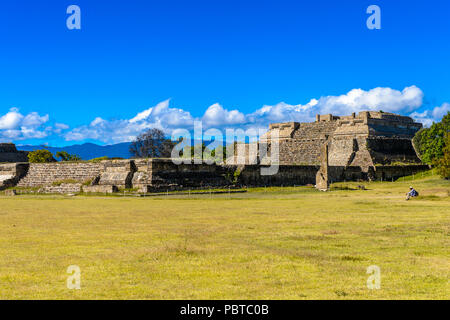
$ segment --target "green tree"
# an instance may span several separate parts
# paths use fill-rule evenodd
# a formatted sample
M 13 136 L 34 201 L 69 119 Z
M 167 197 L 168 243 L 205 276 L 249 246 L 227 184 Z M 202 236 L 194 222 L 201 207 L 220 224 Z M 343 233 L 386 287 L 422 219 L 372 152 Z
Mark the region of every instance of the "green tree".
M 167 158 L 171 156 L 171 152 L 174 144 L 170 139 L 167 139 L 165 133 L 161 130 L 153 128 L 137 136 L 135 140 L 131 143 L 130 148 L 130 152 L 134 157 L 139 158 Z
M 442 178 L 446 179 L 450 179 L 450 133 L 447 133 L 446 136 L 445 142 L 445 146 L 443 150 L 443 157 L 436 162 L 436 164 L 438 168 L 438 172 Z
M 425 128 L 418 131 L 413 139 L 414 145 L 422 161 L 427 164 L 434 164 L 441 159 L 444 155 L 444 149 L 446 145 L 446 136 L 450 131 L 450 112 L 448 112 L 439 123 L 435 123 L 429 128 Z
M 53 162 L 55 161 L 51 152 L 47 150 L 43 149 L 44 150 L 36 150 L 28 153 L 28 158 L 30 163 L 42 163 Z
M 81 159 L 78 155 L 74 154 L 69 154 L 68 152 L 64 151 L 60 151 L 56 153 L 56 157 L 61 159 L 61 161 L 80 161 Z

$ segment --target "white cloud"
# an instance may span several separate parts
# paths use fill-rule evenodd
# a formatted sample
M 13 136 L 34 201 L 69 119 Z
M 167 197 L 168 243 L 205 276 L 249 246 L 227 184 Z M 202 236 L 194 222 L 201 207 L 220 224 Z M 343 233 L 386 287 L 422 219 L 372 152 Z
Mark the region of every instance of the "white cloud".
M 246 119 L 244 114 L 236 110 L 229 111 L 223 108 L 220 104 L 217 103 L 212 105 L 207 109 L 202 118 L 202 121 L 205 126 L 210 127 L 216 126 L 221 127 L 225 125 L 234 125 L 241 124 L 245 123 Z
M 44 125 L 50 120 L 48 115 L 41 116 L 36 112 L 32 112 L 26 115 L 21 114 L 17 108 L 11 108 L 8 113 L 0 117 L 0 139 L 9 141 L 31 139 L 39 139 L 47 137 L 52 132 L 52 128 L 48 126 L 44 127 Z
M 55 127 L 58 129 L 64 130 L 69 129 L 69 126 L 63 123 L 55 123 Z
M 63 123 L 55 123 L 54 125 L 55 129 L 54 127 L 54 133 L 59 134 L 60 134 L 65 130 L 69 129 L 70 127 L 67 125 Z
M 423 123 L 425 127 L 429 127 L 430 126 L 435 122 L 439 122 L 443 117 L 445 115 L 450 111 L 450 104 L 448 103 L 444 103 L 440 106 L 435 107 L 431 110 L 426 110 L 422 112 L 417 112 L 417 111 L 410 114 L 411 117 L 417 121 Z
M 148 129 L 153 128 L 158 128 L 168 133 L 177 128 L 189 128 L 193 125 L 194 119 L 190 113 L 182 109 L 174 108 L 169 108 L 169 100 L 166 100 L 153 107 L 145 110 L 139 113 L 131 119 L 114 120 L 110 121 L 97 117 L 88 125 L 81 126 L 72 130 L 65 134 L 66 141 L 79 141 L 89 139 L 98 140 L 107 143 L 113 143 L 124 142 L 133 140 L 136 136 Z
M 407 113 L 418 108 L 422 105 L 423 97 L 423 92 L 415 86 L 411 86 L 400 91 L 389 88 L 376 88 L 366 91 L 359 89 L 353 89 L 344 95 L 336 96 L 327 96 L 317 99 L 313 99 L 305 105 L 292 105 L 282 102 L 272 106 L 264 106 L 248 116 L 250 122 L 262 124 L 267 124 L 270 122 L 276 122 L 297 121 L 301 122 L 314 121 L 316 114 L 322 114 L 347 115 L 353 112 L 358 112 L 367 110 L 372 111 L 382 110 L 386 112 L 401 113 Z
M 180 108 L 169 107 L 170 100 L 163 101 L 152 107 L 145 109 L 129 119 L 108 120 L 99 116 L 95 118 L 89 123 L 69 130 L 69 126 L 62 123 L 55 123 L 54 127 L 44 127 L 49 120 L 49 115 L 42 116 L 35 112 L 23 116 L 17 109 L 12 109 L 6 114 L 0 117 L 0 138 L 19 140 L 35 138 L 42 138 L 52 134 L 60 135 L 68 141 L 81 141 L 89 139 L 110 143 L 124 142 L 133 140 L 136 136 L 150 128 L 158 128 L 170 135 L 174 129 L 192 129 L 194 121 L 202 121 L 204 129 L 212 128 L 223 129 L 227 128 L 258 129 L 267 129 L 270 123 L 291 121 L 306 122 L 314 121 L 316 114 L 326 114 L 343 115 L 366 110 L 391 112 L 402 114 L 408 114 L 426 125 L 439 120 L 449 110 L 450 104 L 446 103 L 432 110 L 418 111 L 423 105 L 423 92 L 416 86 L 410 86 L 400 90 L 379 87 L 370 90 L 354 89 L 345 94 L 338 96 L 325 96 L 315 99 L 311 99 L 307 104 L 288 104 L 283 102 L 273 105 L 265 105 L 253 112 L 246 114 L 236 109 L 227 109 L 218 103 L 213 104 L 207 108 L 201 117 L 193 117 L 190 112 Z
M 9 112 L 1 117 L 0 118 L 0 130 L 7 130 L 16 128 L 20 123 L 23 118 L 23 115 L 19 113 L 17 109 L 15 108 L 11 108 Z
M 297 121 L 301 122 L 314 121 L 316 114 L 324 114 L 331 113 L 337 115 L 344 115 L 365 110 L 382 110 L 386 112 L 409 113 L 422 106 L 423 92 L 416 86 L 405 87 L 402 91 L 386 88 L 375 88 L 367 91 L 360 89 L 354 89 L 343 95 L 337 96 L 327 96 L 311 100 L 305 104 L 292 105 L 282 102 L 272 106 L 266 105 L 252 113 L 245 114 L 238 110 L 229 110 L 217 103 L 208 107 L 202 117 L 194 118 L 189 112 L 182 109 L 169 107 L 169 100 L 163 101 L 153 107 L 146 109 L 130 119 L 109 121 L 98 117 L 89 124 L 74 129 L 65 135 L 66 140 L 80 140 L 91 139 L 98 140 L 108 143 L 114 143 L 132 140 L 137 135 L 149 128 L 159 128 L 169 134 L 175 129 L 181 128 L 192 129 L 194 121 L 202 121 L 204 129 L 215 127 L 219 129 L 230 128 L 256 129 L 267 128 L 269 123 L 276 122 Z
M 96 117 L 90 124 L 90 126 L 96 126 L 101 124 L 105 122 L 105 120 L 100 117 Z
M 361 89 L 353 89 L 345 95 L 324 97 L 320 98 L 317 105 L 322 113 L 345 114 L 352 112 L 357 112 L 365 110 L 372 110 L 370 111 L 382 110 L 388 112 L 410 112 L 422 105 L 423 97 L 423 92 L 416 86 L 405 87 L 402 91 L 395 90 L 390 88 L 384 88 L 380 87 L 365 91 Z
M 130 122 L 133 123 L 143 120 L 144 120 L 149 117 L 153 110 L 153 108 L 148 108 L 150 109 L 144 110 L 144 111 L 137 114 L 134 118 L 130 119 Z M 159 104 L 164 103 L 166 102 L 162 102 Z
M 41 126 L 43 124 L 48 122 L 49 120 L 49 115 L 41 116 L 36 112 L 32 112 L 24 117 L 21 124 L 23 127 L 30 128 L 37 128 Z
M 443 106 L 437 107 L 435 107 L 431 113 L 433 118 L 437 120 L 438 121 L 444 117 L 450 110 L 450 105 L 449 103 L 445 103 L 441 105 Z

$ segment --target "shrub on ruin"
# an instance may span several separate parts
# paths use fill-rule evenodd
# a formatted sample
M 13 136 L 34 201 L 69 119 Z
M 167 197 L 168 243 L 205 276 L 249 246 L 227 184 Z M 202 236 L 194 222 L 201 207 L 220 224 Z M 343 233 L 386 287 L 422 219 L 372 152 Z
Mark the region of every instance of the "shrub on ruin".
M 101 157 L 95 158 L 88 160 L 88 162 L 97 163 L 105 160 L 109 160 L 110 158 L 106 156 Z
M 75 184 L 80 183 L 76 180 L 72 179 L 66 179 L 62 180 L 54 181 L 52 184 L 52 186 L 61 186 L 63 184 Z
M 82 184 L 84 186 L 90 186 L 94 183 L 92 182 L 97 178 L 93 178 L 85 180 Z
M 61 161 L 80 161 L 81 159 L 78 155 L 74 154 L 69 154 L 69 153 L 65 151 L 61 151 L 56 153 L 56 157 L 61 159 Z
M 228 171 L 224 176 L 225 178 L 229 183 L 234 185 L 239 183 L 240 177 L 242 172 L 240 168 L 236 168 L 233 170 L 230 166 Z
M 56 160 L 53 158 L 53 154 L 48 150 L 42 149 L 44 150 L 36 150 L 28 153 L 28 159 L 30 163 L 44 163 L 53 162 Z

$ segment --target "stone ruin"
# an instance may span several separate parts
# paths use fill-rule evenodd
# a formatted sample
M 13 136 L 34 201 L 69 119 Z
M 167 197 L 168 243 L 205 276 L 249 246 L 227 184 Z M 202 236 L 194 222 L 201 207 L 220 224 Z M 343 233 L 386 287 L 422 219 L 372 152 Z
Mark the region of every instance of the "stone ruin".
M 386 165 L 398 163 L 409 164 L 420 164 L 421 162 L 414 149 L 411 141 L 417 131 L 422 128 L 422 124 L 414 122 L 412 118 L 389 113 L 381 112 L 364 111 L 349 116 L 317 115 L 314 123 L 301 123 L 295 122 L 271 124 L 268 132 L 261 138 L 270 144 L 273 130 L 279 130 L 279 164 L 315 165 L 320 163 L 321 146 L 329 139 L 329 166 L 359 166 L 367 169 L 376 165 Z
M 27 162 L 28 160 L 28 152 L 24 151 L 19 151 L 17 150 L 15 145 L 11 143 L 0 143 L 0 163 L 11 162 Z
M 320 168 L 317 173 L 316 176 L 316 183 L 315 187 L 319 190 L 322 191 L 328 191 L 329 185 L 329 178 L 328 180 L 329 174 L 328 175 L 329 166 L 329 162 L 328 153 L 329 143 L 330 142 L 326 141 L 321 148 L 320 159 L 321 163 L 320 164 Z
M 422 164 L 416 154 L 411 141 L 415 133 L 423 126 L 419 123 L 415 123 L 411 118 L 390 113 L 365 111 L 348 116 L 318 115 L 314 123 L 302 123 L 294 122 L 271 124 L 269 130 L 260 140 L 268 145 L 269 150 L 272 143 L 271 134 L 274 130 L 279 130 L 279 167 L 276 174 L 267 176 L 261 174 L 261 168 L 270 165 L 265 159 L 258 161 L 259 155 L 258 144 L 238 144 L 234 151 L 241 151 L 232 161 L 227 160 L 225 164 L 174 164 L 171 159 L 104 160 L 96 163 L 84 161 L 78 162 L 26 163 L 26 153 L 19 152 L 12 144 L 0 144 L 0 158 L 7 164 L 0 164 L 0 189 L 15 187 L 46 193 L 76 193 L 83 192 L 112 193 L 124 189 L 131 189 L 139 193 L 168 191 L 168 190 L 217 188 L 235 186 L 282 186 L 315 184 L 318 189 L 327 191 L 329 183 L 341 181 L 372 180 L 391 180 L 425 170 L 429 167 Z

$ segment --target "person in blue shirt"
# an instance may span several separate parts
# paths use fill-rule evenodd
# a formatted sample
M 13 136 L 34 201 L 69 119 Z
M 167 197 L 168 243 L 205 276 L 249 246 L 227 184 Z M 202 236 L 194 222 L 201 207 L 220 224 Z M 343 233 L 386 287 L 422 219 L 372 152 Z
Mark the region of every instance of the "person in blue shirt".
M 417 191 L 411 186 L 410 185 L 410 190 L 406 195 L 406 200 L 408 200 L 412 197 L 417 197 L 419 195 Z

